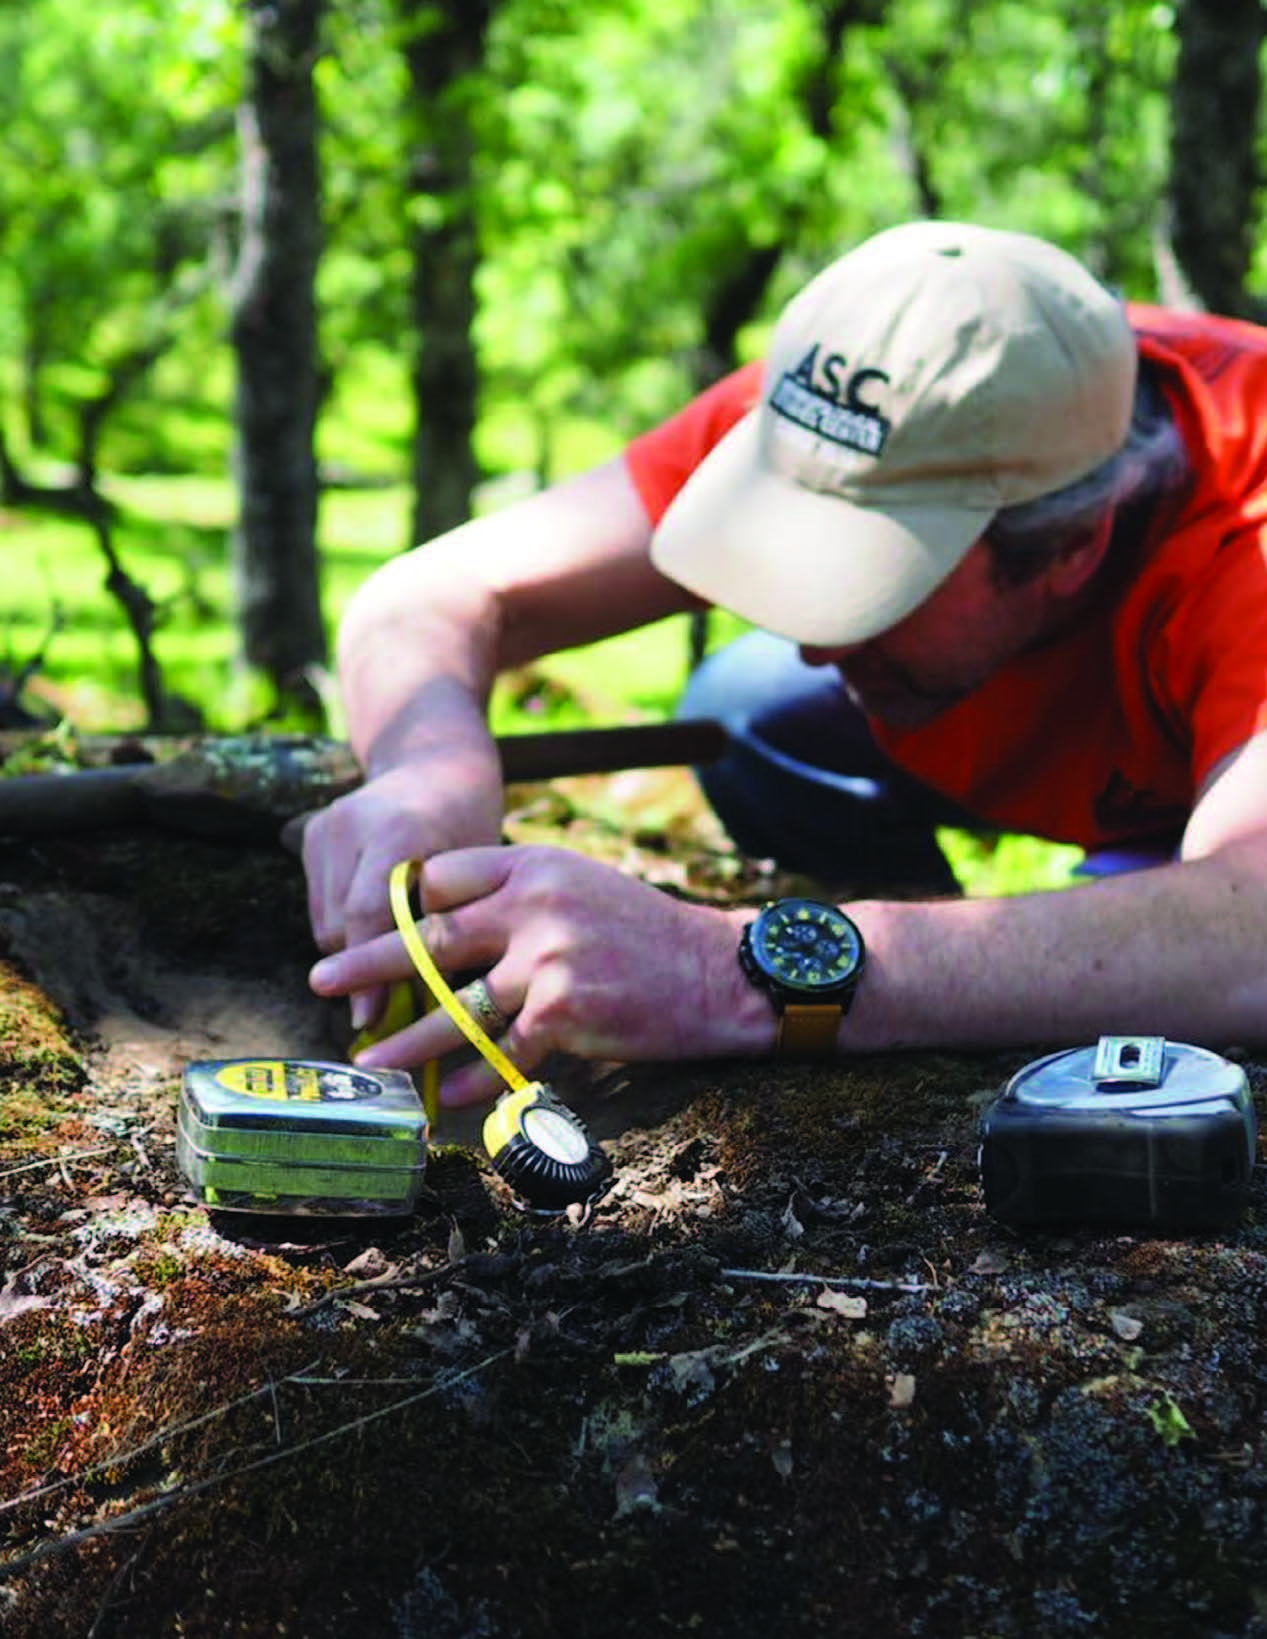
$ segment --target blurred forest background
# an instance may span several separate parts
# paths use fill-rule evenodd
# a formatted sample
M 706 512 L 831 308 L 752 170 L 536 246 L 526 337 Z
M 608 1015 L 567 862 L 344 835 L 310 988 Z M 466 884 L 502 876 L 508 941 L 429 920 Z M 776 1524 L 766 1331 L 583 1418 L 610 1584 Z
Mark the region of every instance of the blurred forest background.
M 0 711 L 10 727 L 31 713 L 93 728 L 339 724 L 326 669 L 340 605 L 377 562 L 478 512 L 604 457 L 760 347 L 770 316 L 815 269 L 874 230 L 915 215 L 941 215 L 1030 230 L 1058 241 L 1129 296 L 1260 316 L 1260 0 L 333 0 L 10 0 L 0 8 Z M 509 695 L 498 711 L 665 713 L 704 634 L 675 628 L 620 640 Z

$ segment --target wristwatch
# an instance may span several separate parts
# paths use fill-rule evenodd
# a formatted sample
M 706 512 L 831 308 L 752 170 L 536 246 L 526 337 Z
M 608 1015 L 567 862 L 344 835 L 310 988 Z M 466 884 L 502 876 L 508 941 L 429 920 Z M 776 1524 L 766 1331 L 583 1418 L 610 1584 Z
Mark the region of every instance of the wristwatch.
M 748 980 L 768 994 L 780 1019 L 775 1053 L 783 1057 L 827 1057 L 835 1053 L 838 1026 L 850 1007 L 865 965 L 865 948 L 861 932 L 848 916 L 837 907 L 806 898 L 788 898 L 768 903 L 744 929 L 739 946 L 739 961 Z

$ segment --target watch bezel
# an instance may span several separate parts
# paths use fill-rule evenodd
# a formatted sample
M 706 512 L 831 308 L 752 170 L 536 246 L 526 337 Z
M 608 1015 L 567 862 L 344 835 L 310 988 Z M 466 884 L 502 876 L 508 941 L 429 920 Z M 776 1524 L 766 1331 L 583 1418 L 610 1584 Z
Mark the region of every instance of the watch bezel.
M 740 947 L 740 958 L 749 979 L 768 991 L 776 1001 L 829 1005 L 848 1001 L 855 990 L 865 962 L 865 947 L 860 930 L 848 915 L 837 906 L 806 897 L 795 896 L 770 902 L 762 908 L 755 919 L 746 925 Z M 847 942 L 848 950 L 842 959 L 848 961 L 848 970 L 822 982 L 802 981 L 779 970 L 772 958 L 772 930 L 787 927 L 800 912 L 818 913 L 839 925 L 840 936 Z

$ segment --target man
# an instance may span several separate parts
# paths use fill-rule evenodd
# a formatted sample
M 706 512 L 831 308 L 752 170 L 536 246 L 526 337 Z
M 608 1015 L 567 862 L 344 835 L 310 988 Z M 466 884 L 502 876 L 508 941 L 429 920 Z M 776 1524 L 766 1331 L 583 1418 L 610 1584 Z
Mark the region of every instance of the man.
M 924 221 L 882 232 L 826 269 L 781 315 L 764 367 L 739 372 L 611 463 L 383 566 L 351 602 L 340 637 L 341 676 L 365 785 L 311 822 L 304 839 L 320 994 L 352 996 L 354 1024 L 368 1023 L 384 986 L 411 970 L 385 909 L 385 879 L 397 859 L 424 859 L 422 936 L 443 971 L 487 973 L 473 998 L 526 1071 L 553 1049 L 612 1059 L 1082 1042 L 1103 1033 L 1153 1033 L 1216 1045 L 1267 1041 L 1267 422 L 1267 334 L 1241 323 L 1123 307 L 1064 252 L 1024 235 Z M 484 710 L 497 671 L 704 603 L 727 605 L 765 630 L 702 674 L 694 704 L 724 702 L 738 750 L 714 779 L 714 801 L 743 843 L 841 879 L 925 882 L 936 898 L 857 898 L 841 907 L 788 905 L 762 916 L 689 905 L 561 849 L 500 847 L 500 771 Z M 995 900 L 955 898 L 929 829 L 944 812 L 1103 850 L 1129 848 L 1160 864 L 1069 891 Z M 413 1065 L 450 1051 L 461 1039 L 444 1015 L 430 1015 L 365 1052 L 366 1065 Z M 444 1103 L 476 1103 L 497 1091 L 492 1072 L 476 1063 L 447 1078 Z

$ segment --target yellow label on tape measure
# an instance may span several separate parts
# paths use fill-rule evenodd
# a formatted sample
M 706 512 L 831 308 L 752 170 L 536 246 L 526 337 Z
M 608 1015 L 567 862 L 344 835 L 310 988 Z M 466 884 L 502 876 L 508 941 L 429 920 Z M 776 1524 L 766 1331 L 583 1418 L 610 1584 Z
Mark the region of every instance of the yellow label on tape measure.
M 303 1062 L 272 1060 L 256 1060 L 221 1065 L 214 1078 L 226 1090 L 251 1097 L 281 1102 L 353 1102 L 380 1096 L 381 1086 L 372 1076 L 354 1070 Z

